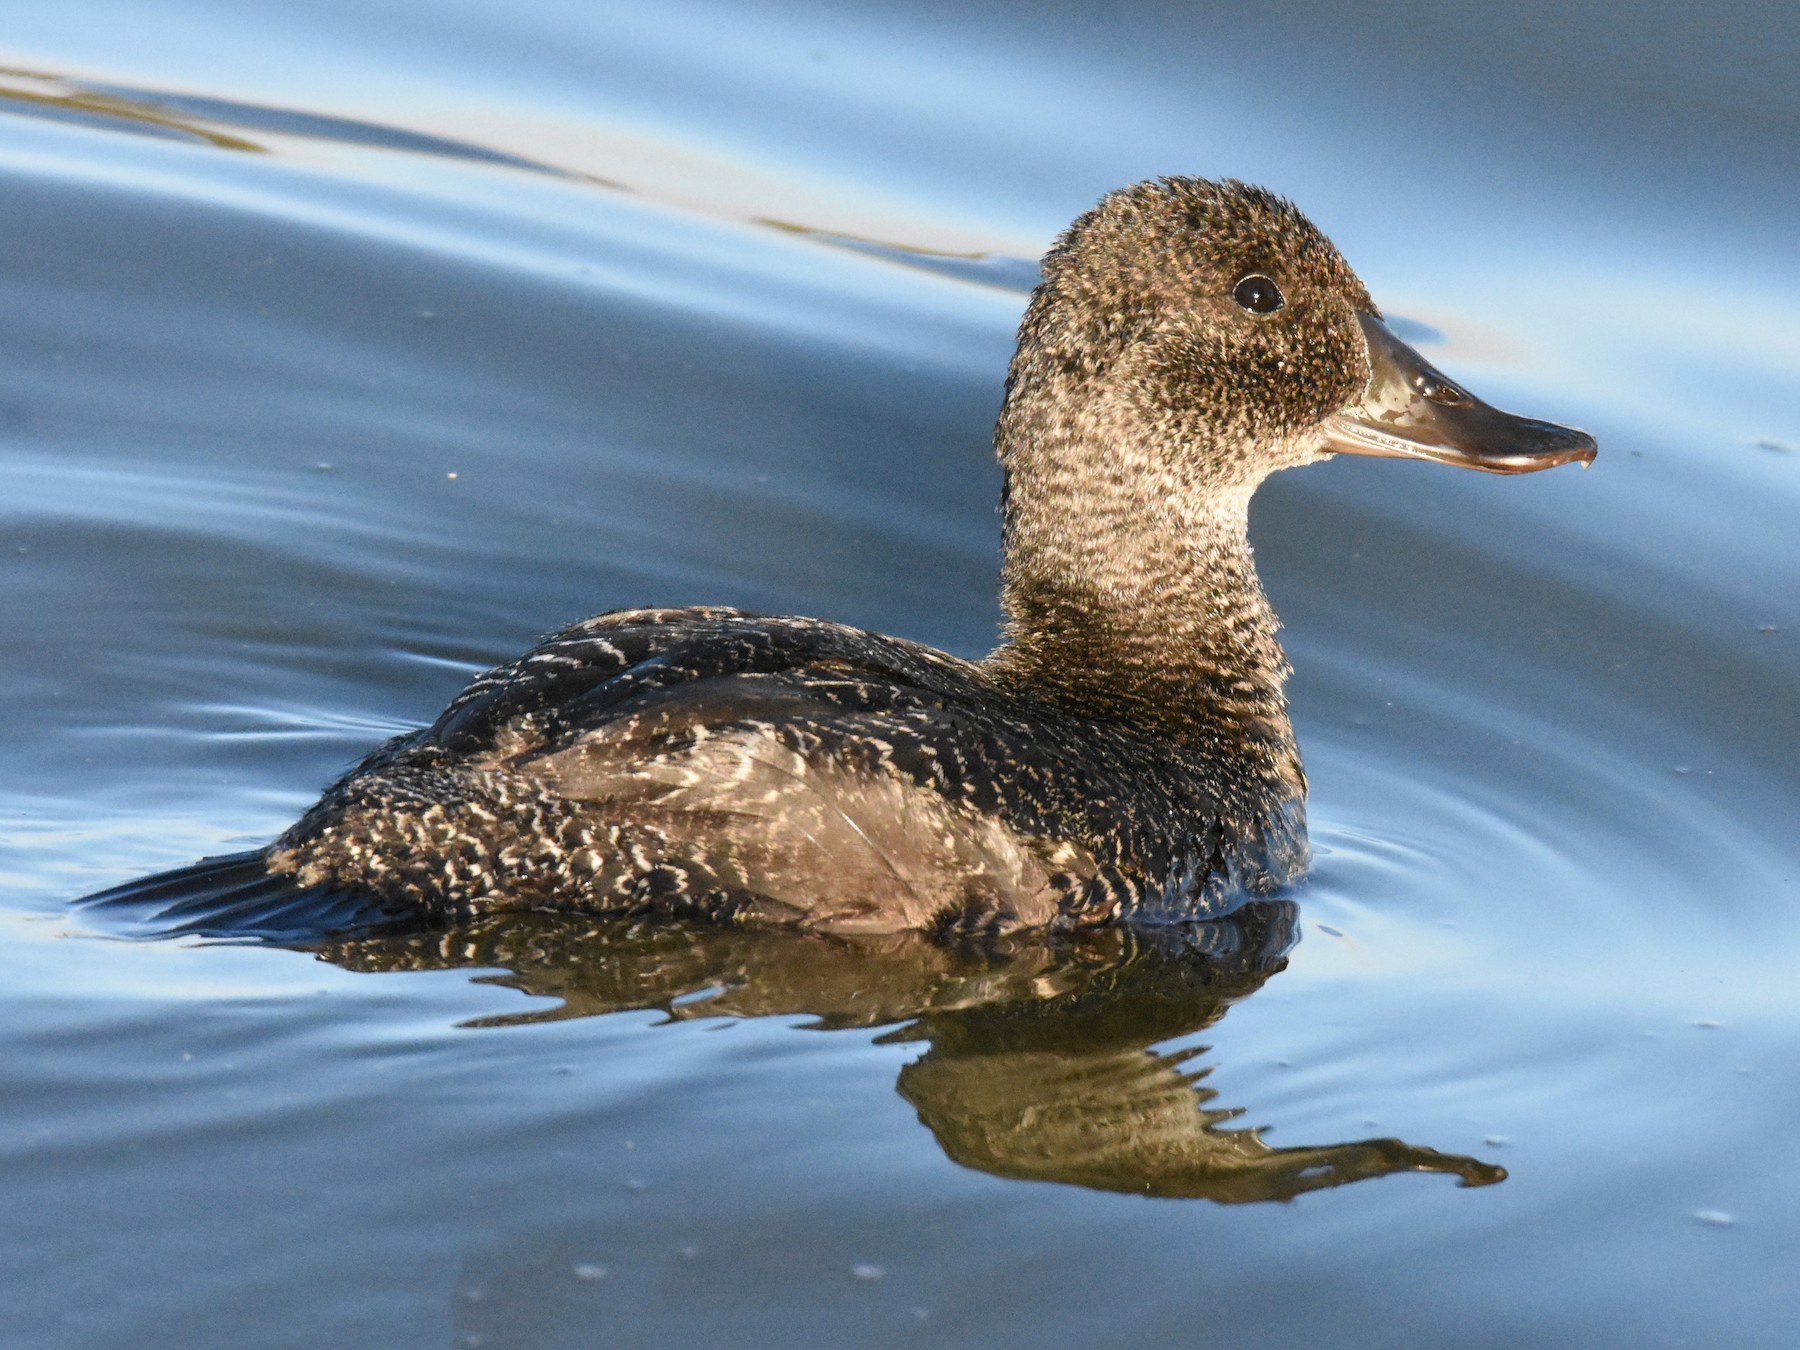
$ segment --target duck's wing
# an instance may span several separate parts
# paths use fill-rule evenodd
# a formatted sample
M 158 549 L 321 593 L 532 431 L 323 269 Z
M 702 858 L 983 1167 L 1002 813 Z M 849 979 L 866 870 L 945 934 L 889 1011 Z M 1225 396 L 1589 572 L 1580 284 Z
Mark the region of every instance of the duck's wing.
M 953 925 L 1014 928 L 1103 915 L 1141 901 L 1145 874 L 1168 872 L 1166 841 L 1181 831 L 1204 839 L 1206 820 L 1174 820 L 1175 806 L 1107 734 L 1017 707 L 974 666 L 926 648 L 835 624 L 710 609 L 614 612 L 576 625 L 473 683 L 430 728 L 387 749 L 345 783 L 351 797 L 414 772 L 457 775 L 457 782 L 385 801 L 487 793 L 489 811 L 552 801 L 576 818 L 554 826 L 580 855 L 588 899 L 605 907 L 740 908 L 841 932 Z M 504 880 L 514 893 L 544 896 L 513 874 Z
M 632 705 L 662 691 L 724 678 L 782 674 L 811 666 L 858 674 L 875 686 L 916 687 L 950 697 L 971 696 L 977 684 L 976 667 L 925 647 L 821 620 L 763 615 L 721 607 L 611 611 L 564 629 L 517 658 L 477 677 L 421 736 L 455 754 L 477 753 L 523 729 L 547 743 L 600 726 Z

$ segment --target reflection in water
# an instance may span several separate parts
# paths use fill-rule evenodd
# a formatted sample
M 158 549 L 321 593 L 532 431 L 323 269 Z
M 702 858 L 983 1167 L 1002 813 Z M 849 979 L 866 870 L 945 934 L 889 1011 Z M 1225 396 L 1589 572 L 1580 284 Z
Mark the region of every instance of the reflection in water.
M 88 82 L 42 71 L 0 67 L 0 111 L 256 154 L 279 153 L 284 138 L 439 157 L 527 172 L 587 187 L 628 194 L 681 209 L 682 204 L 640 183 L 569 167 L 456 138 L 426 134 L 398 126 L 231 100 L 109 83 Z M 1025 295 L 1037 284 L 1037 260 L 976 251 L 938 248 L 787 220 L 754 211 L 720 209 L 716 203 L 685 202 L 687 209 L 698 209 L 907 266 Z
M 1292 1198 L 1300 1193 L 1406 1170 L 1455 1174 L 1464 1185 L 1487 1185 L 1505 1178 L 1500 1167 L 1388 1139 L 1280 1149 L 1265 1145 L 1257 1130 L 1223 1128 L 1240 1110 L 1215 1108 L 1197 1046 L 1166 1053 L 1152 1047 L 1203 1029 L 1285 966 L 1294 933 L 1293 903 L 1254 902 L 1226 919 L 1169 929 L 1105 931 L 1074 942 L 986 942 L 949 945 L 911 933 L 851 941 L 808 934 L 557 916 L 507 915 L 447 932 L 361 938 L 327 945 L 320 955 L 349 970 L 384 971 L 495 966 L 507 971 L 493 982 L 562 1001 L 557 1009 L 489 1020 L 488 1024 L 588 1016 L 630 1009 L 662 1008 L 673 1018 L 810 1013 L 824 1029 L 905 1023 L 886 1039 L 927 1043 L 926 1054 L 900 1071 L 898 1089 L 955 1162 L 1003 1177 L 1064 1182 L 1104 1190 L 1235 1203 Z
M 821 245 L 883 259 L 894 264 L 1024 296 L 1038 283 L 1036 257 L 1021 258 L 981 249 L 938 248 L 857 231 L 791 220 L 713 199 L 693 200 L 627 174 L 599 173 L 452 137 L 433 135 L 390 124 L 111 82 L 97 83 L 37 70 L 0 67 L 0 113 L 41 117 L 114 131 L 185 141 L 237 152 L 281 155 L 288 141 L 315 142 L 429 156 L 526 172 L 582 187 L 629 195 L 670 208 L 709 214 L 804 238 Z
M 758 215 L 750 218 L 753 224 L 804 238 L 819 244 L 882 259 L 890 262 L 1029 297 L 1040 279 L 1039 264 L 1035 259 L 1013 257 L 987 251 L 959 251 L 909 244 Z
M 261 154 L 266 147 L 246 138 L 224 132 L 131 93 L 104 89 L 40 72 L 0 68 L 0 106 L 11 112 L 33 113 L 49 118 L 209 144 L 216 148 Z
M 77 80 L 38 71 L 0 67 L 0 109 L 99 126 L 109 130 L 170 137 L 241 152 L 268 153 L 273 145 L 240 133 L 268 133 L 432 155 L 515 168 L 562 177 L 580 177 L 534 161 L 465 142 L 367 122 L 262 106 L 249 103 Z M 618 186 L 600 180 L 600 186 Z

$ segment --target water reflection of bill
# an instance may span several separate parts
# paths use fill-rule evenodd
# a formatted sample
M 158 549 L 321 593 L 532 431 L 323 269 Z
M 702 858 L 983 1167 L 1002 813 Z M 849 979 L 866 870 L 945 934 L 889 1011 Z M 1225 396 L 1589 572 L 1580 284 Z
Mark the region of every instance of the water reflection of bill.
M 946 943 L 911 934 L 851 941 L 798 933 L 514 914 L 447 932 L 364 938 L 333 943 L 321 955 L 342 967 L 366 971 L 498 967 L 508 972 L 496 982 L 561 1001 L 558 1008 L 500 1020 L 522 1022 L 661 1007 L 673 1018 L 811 1013 L 824 1029 L 901 1024 L 888 1038 L 926 1043 L 926 1053 L 901 1070 L 897 1087 L 950 1158 L 963 1165 L 1009 1178 L 1063 1182 L 1095 1189 L 1232 1203 L 1289 1199 L 1301 1193 L 1402 1171 L 1446 1172 L 1465 1185 L 1488 1185 L 1506 1176 L 1500 1167 L 1388 1139 L 1272 1149 L 1254 1129 L 1225 1127 L 1241 1111 L 1216 1107 L 1199 1047 L 1163 1053 L 1153 1047 L 1203 1029 L 1284 967 L 1296 926 L 1291 902 L 1255 902 L 1225 920 L 1158 930 L 1109 930 L 1077 941 Z

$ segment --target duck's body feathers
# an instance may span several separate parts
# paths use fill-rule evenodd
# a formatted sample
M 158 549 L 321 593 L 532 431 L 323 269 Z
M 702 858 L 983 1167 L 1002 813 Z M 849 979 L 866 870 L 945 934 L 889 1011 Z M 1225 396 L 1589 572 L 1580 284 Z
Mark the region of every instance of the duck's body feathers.
M 1295 869 L 1302 828 L 1294 802 L 1281 837 L 1229 848 L 1231 804 L 1198 764 L 1121 726 L 1075 717 L 1001 689 L 981 666 L 908 642 L 828 622 L 709 609 L 616 611 L 573 626 L 473 682 L 431 727 L 388 743 L 338 783 L 269 852 L 272 869 L 304 883 L 353 887 L 454 917 L 508 906 L 684 911 L 845 931 L 1076 926 L 1116 917 L 1214 913 L 1242 892 L 1265 892 Z

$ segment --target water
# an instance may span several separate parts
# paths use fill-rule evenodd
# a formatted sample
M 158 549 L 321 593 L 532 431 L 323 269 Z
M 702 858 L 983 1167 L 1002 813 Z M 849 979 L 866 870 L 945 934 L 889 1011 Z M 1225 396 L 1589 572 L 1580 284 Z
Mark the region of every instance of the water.
M 1800 672 L 1800 259 L 1796 254 L 1799 23 L 1787 6 L 1641 9 L 1630 26 L 1602 7 L 1079 6 L 969 14 L 963 6 L 229 4 L 14 4 L 0 51 L 0 733 L 2 1342 L 27 1346 L 914 1344 L 1786 1345 L 1794 1318 L 1800 1175 L 1788 1143 L 1797 1106 Z M 271 836 L 374 739 L 430 717 L 467 675 L 562 621 L 617 604 L 710 601 L 831 616 L 978 654 L 993 636 L 996 478 L 986 443 L 1032 259 L 1058 227 L 1110 186 L 1166 171 L 1244 175 L 1296 197 L 1443 368 L 1499 404 L 1595 431 L 1597 466 L 1509 481 L 1397 463 L 1338 462 L 1272 482 L 1255 508 L 1260 563 L 1287 631 L 1320 863 L 1296 904 L 1194 936 L 1194 949 L 961 952 L 546 923 L 310 951 L 109 938 L 66 909 L 86 890 Z

